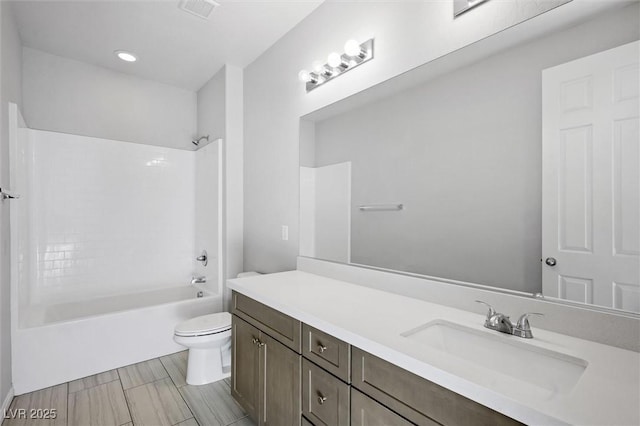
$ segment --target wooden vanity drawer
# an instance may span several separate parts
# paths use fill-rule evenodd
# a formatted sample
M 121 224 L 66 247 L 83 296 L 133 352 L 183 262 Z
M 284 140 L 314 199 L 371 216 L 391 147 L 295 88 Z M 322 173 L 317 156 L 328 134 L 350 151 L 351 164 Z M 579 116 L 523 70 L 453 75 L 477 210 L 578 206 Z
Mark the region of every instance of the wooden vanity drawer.
M 355 389 L 351 390 L 351 426 L 414 426 L 414 424 Z M 434 421 L 433 426 L 439 426 Z
M 291 349 L 299 353 L 301 348 L 301 340 L 300 336 L 301 322 L 250 298 L 234 291 L 232 294 L 232 313 L 238 316 L 253 325 Z
M 359 349 L 352 347 L 352 385 L 411 421 L 419 425 L 432 425 L 434 420 L 443 425 L 485 425 L 489 426 L 516 425 L 520 423 L 489 408 L 475 402 Z
M 349 384 L 350 381 L 350 345 L 345 342 L 312 327 L 306 324 L 302 324 L 302 355 Z
M 302 369 L 302 409 L 303 415 L 309 419 L 314 425 L 319 426 L 325 425 L 330 426 L 345 426 L 349 425 L 349 410 L 350 404 L 349 385 L 346 384 L 306 359 L 303 358 Z

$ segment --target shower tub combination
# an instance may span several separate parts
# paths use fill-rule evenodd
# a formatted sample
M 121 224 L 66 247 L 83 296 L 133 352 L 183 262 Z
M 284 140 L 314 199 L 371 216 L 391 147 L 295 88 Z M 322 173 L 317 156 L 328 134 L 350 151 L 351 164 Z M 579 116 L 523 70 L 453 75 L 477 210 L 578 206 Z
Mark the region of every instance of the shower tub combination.
M 171 288 L 81 302 L 53 305 L 45 310 L 40 324 L 33 322 L 29 326 L 14 329 L 12 344 L 14 393 L 18 395 L 138 362 L 177 352 L 186 349 L 173 341 L 174 328 L 176 324 L 196 316 L 222 311 L 222 297 L 207 290 L 192 285 L 179 288 Z M 203 291 L 204 297 L 196 298 L 197 291 Z
M 187 140 L 185 150 L 159 147 L 30 129 L 26 128 L 15 105 L 10 105 L 10 123 L 11 189 L 22 197 L 10 201 L 11 235 L 12 360 L 14 393 L 18 395 L 186 349 L 173 341 L 174 326 L 192 317 L 223 311 L 219 231 L 221 139 L 196 148 Z M 209 252 L 208 266 L 195 260 L 203 248 Z M 191 284 L 193 276 L 207 276 L 207 283 Z

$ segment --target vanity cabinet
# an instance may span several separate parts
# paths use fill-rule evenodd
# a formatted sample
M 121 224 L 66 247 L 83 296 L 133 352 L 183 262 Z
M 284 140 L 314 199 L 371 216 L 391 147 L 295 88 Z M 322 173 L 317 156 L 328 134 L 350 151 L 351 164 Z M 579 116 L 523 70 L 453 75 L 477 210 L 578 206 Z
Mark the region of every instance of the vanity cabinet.
M 301 381 L 300 322 L 296 320 L 242 295 L 234 293 L 232 297 L 232 361 L 231 394 L 259 426 L 291 426 L 300 424 L 301 412 L 300 385 Z
M 325 370 L 347 383 L 350 383 L 351 352 L 349 344 L 306 324 L 302 324 L 302 330 L 303 334 L 302 341 L 302 355 Z
M 371 398 L 353 388 L 351 391 L 351 409 L 350 418 L 351 426 L 411 426 L 415 425 Z
M 397 426 L 474 425 L 501 426 L 521 424 L 516 421 L 360 349 L 245 296 L 234 292 L 232 297 L 233 331 L 231 393 L 258 425 L 287 426 L 294 425 L 313 426 Z
M 447 425 L 504 426 L 511 425 L 520 425 L 521 423 L 412 373 L 355 347 L 352 347 L 352 386 L 376 400 L 417 425 L 429 426 L 438 424 Z
M 300 355 L 292 351 L 267 335 L 261 334 L 260 340 L 265 345 L 261 347 L 262 352 L 260 361 L 263 368 L 260 375 L 263 380 L 259 387 L 263 395 L 258 424 L 268 426 L 280 426 L 299 425 L 301 408 L 300 399 L 300 364 L 301 360 Z
M 259 330 L 234 315 L 232 318 L 232 362 L 231 385 L 231 393 L 234 398 L 244 409 L 251 418 L 255 420 L 258 418 L 258 407 L 260 386 L 259 381 L 260 353 L 257 343 L 260 337 Z
M 304 358 L 303 359 L 302 365 L 303 377 L 302 382 L 303 384 L 302 389 L 303 415 L 314 424 L 320 426 L 328 425 L 333 426 L 348 426 L 350 415 L 350 386 L 316 365 Z
M 233 291 L 232 296 L 232 314 L 237 316 L 256 327 L 292 350 L 299 354 L 301 349 L 301 325 L 300 321 L 239 293 Z

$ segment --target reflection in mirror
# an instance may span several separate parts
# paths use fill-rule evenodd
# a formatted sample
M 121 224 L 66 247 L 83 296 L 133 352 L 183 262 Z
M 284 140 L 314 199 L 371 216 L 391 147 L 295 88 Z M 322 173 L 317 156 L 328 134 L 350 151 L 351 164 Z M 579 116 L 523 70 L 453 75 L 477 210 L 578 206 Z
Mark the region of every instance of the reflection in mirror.
M 640 313 L 640 197 L 638 107 L 639 3 L 616 8 L 497 51 L 495 40 L 524 39 L 518 26 L 404 74 L 402 90 L 390 93 L 393 82 L 383 84 L 386 97 L 376 96 L 376 87 L 366 90 L 367 103 L 348 99 L 302 118 L 301 125 L 301 182 L 300 255 L 517 291 Z M 413 87 L 405 85 L 413 77 Z

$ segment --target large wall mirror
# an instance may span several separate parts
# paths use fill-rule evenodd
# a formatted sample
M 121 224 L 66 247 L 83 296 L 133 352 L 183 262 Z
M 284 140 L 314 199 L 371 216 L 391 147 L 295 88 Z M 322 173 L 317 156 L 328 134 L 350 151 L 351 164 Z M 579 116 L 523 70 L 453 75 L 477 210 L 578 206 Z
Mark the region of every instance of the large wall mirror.
M 334 261 L 425 276 L 456 283 L 473 283 L 510 291 L 640 313 L 640 208 L 639 59 L 640 43 L 639 3 L 614 5 L 589 16 L 542 31 L 539 25 L 521 24 L 301 118 L 301 182 L 300 255 Z

